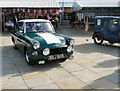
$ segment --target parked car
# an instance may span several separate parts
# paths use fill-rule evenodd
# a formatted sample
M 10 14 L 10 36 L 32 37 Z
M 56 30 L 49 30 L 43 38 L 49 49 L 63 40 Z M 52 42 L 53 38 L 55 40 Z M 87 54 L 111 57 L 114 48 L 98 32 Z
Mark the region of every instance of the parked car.
M 105 40 L 112 44 L 115 43 L 120 43 L 120 17 L 110 16 L 96 16 L 95 19 L 94 29 L 94 33 L 92 38 L 93 38 L 95 43 L 98 44 L 102 44 L 104 40 Z
M 23 19 L 25 20 L 20 20 L 16 25 L 14 31 L 13 30 L 11 34 L 12 36 L 12 41 L 14 45 L 14 49 L 15 48 L 22 50 L 24 52 L 26 61 L 28 64 L 29 65 L 35 65 L 36 63 L 40 64 L 44 64 L 47 61 L 57 60 L 62 59 L 60 60 L 65 61 L 66 59 L 71 57 L 73 53 L 73 51 L 74 39 L 68 37 L 62 34 L 55 33 L 55 31 L 53 26 L 49 20 L 39 19 Z

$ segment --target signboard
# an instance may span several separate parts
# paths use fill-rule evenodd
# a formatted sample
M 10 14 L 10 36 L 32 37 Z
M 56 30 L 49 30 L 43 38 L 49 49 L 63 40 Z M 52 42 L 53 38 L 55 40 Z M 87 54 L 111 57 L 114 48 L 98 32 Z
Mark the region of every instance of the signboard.
M 66 8 L 66 13 L 71 13 L 71 8 Z

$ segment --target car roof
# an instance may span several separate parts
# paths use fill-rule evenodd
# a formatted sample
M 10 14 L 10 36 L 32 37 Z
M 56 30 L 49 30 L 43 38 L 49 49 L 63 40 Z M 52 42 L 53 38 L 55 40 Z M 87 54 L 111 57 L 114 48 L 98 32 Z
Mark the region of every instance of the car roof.
M 115 18 L 120 19 L 120 17 L 114 16 L 97 16 L 94 18 Z
M 49 20 L 41 19 L 22 19 L 24 20 L 19 20 L 19 22 L 51 22 Z

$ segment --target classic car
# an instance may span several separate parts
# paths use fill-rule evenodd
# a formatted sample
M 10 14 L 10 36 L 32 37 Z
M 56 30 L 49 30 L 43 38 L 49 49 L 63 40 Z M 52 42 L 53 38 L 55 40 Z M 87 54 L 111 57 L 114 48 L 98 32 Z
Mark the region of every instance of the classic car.
M 54 28 L 49 20 L 39 19 L 25 19 L 23 20 L 19 20 L 16 25 L 14 30 L 11 33 L 11 38 L 14 45 L 14 48 L 23 51 L 27 64 L 32 66 L 36 64 L 43 64 L 48 61 L 58 60 L 62 60 L 63 62 L 67 59 L 71 57 L 73 57 L 73 51 L 74 39 L 68 37 L 62 34 L 59 34 L 55 32 Z
M 94 20 L 95 21 L 94 26 L 94 33 L 92 38 L 93 38 L 95 43 L 98 44 L 102 44 L 105 39 L 107 41 L 111 44 L 116 43 L 120 43 L 120 17 L 114 16 L 96 16 Z

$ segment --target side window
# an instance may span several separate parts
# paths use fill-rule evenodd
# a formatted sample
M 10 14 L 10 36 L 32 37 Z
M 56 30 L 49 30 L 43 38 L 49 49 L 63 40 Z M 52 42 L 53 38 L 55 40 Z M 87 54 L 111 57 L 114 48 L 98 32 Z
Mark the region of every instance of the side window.
M 107 20 L 103 20 L 103 26 L 107 26 Z
M 96 21 L 96 25 L 101 26 L 102 22 L 101 24 L 101 19 L 97 19 Z
M 18 22 L 17 27 L 17 31 L 22 32 L 23 32 L 24 28 L 23 30 L 23 22 Z
M 116 19 L 112 19 L 111 21 L 110 19 L 110 23 L 113 27 L 114 26 L 119 24 L 119 21 Z

